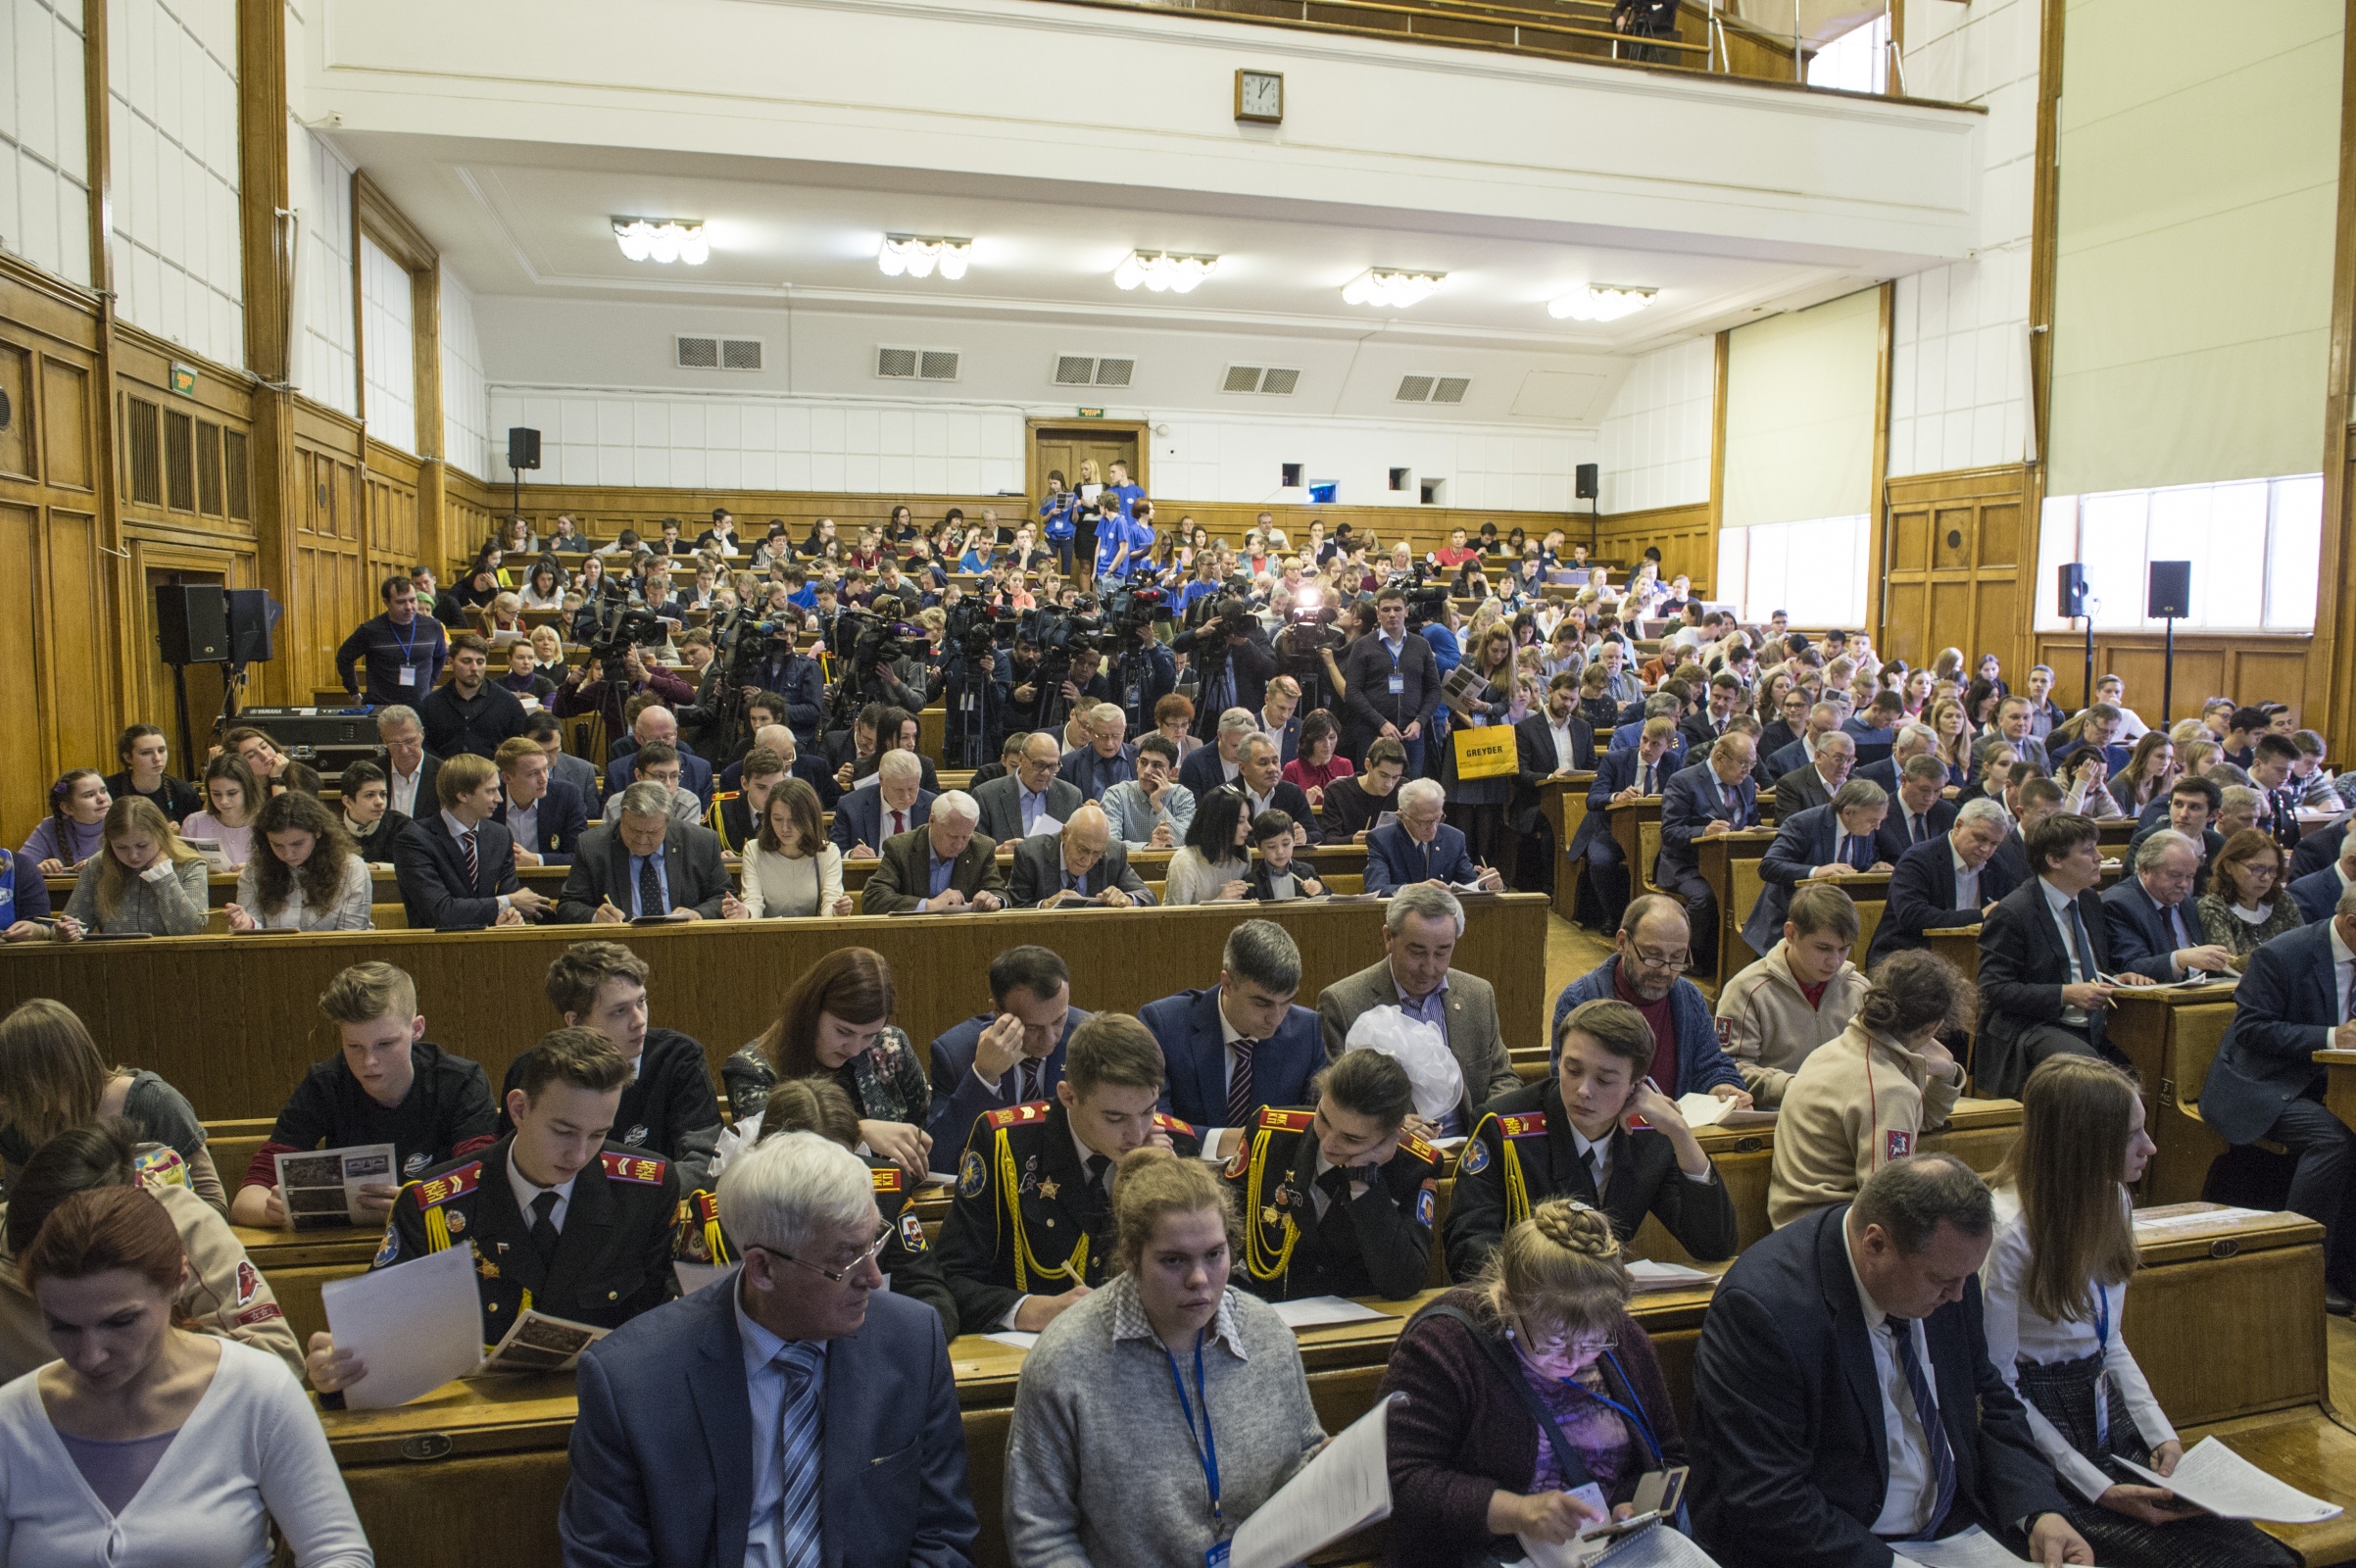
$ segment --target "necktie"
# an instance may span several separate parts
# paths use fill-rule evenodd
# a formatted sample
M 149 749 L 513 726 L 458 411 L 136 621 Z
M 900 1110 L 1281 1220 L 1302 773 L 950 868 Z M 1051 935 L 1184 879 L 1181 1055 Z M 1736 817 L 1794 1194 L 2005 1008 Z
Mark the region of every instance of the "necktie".
M 1864 839 L 1862 835 L 1854 834 L 1843 835 L 1843 847 L 1842 859 L 1853 868 L 1863 869 L 1868 862 L 1863 858 Z
M 469 830 L 459 835 L 465 861 L 469 892 L 479 884 L 479 865 L 475 831 Z
M 662 915 L 668 912 L 662 877 L 654 858 L 650 856 L 642 859 L 638 883 L 640 915 Z
M 1327 1196 L 1329 1203 L 1329 1213 L 1336 1207 L 1346 1207 L 1350 1200 L 1350 1171 L 1341 1167 L 1331 1167 L 1318 1178 L 1318 1184 Z
M 1895 1348 L 1896 1357 L 1925 1435 L 1934 1478 L 1933 1508 L 1921 1534 L 1927 1537 L 1935 1533 L 1950 1508 L 1955 1485 L 1954 1459 L 1925 1371 L 1917 1354 L 1912 1334 L 1912 1320 L 1891 1317 L 1884 1320 Z
M 821 1386 L 818 1347 L 804 1341 L 786 1344 L 772 1362 L 781 1372 L 785 1391 L 780 1404 L 778 1461 L 783 1482 L 775 1536 L 779 1568 L 819 1568 L 823 1558 L 821 1537 L 822 1463 L 820 1447 Z
M 540 1193 L 532 1201 L 533 1217 L 529 1238 L 544 1266 L 552 1264 L 559 1245 L 560 1233 L 553 1220 L 553 1214 L 559 1200 L 559 1194 L 552 1190 Z
M 1595 1198 L 1599 1202 L 1603 1196 L 1605 1182 L 1601 1146 L 1591 1146 L 1586 1152 L 1585 1159 Z
M 1909 844 L 1919 844 L 1925 841 L 1927 825 L 1926 814 L 1909 813 Z
M 2070 912 L 2074 945 L 2083 979 L 2087 982 L 2096 981 L 2099 972 L 2091 947 L 2089 936 L 2077 904 L 2073 899 Z
M 1258 1042 L 1251 1039 L 1238 1039 L 1232 1045 L 1235 1058 L 1229 1081 L 1227 1101 L 1227 1125 L 1242 1128 L 1249 1123 L 1254 1102 L 1252 1090 L 1252 1054 Z
M 1033 1060 L 1025 1059 L 1020 1066 L 1018 1103 L 1027 1103 L 1037 1101 L 1041 1096 L 1040 1079 L 1043 1063 Z
M 897 836 L 906 832 L 905 811 L 896 808 L 893 812 L 893 835 Z
M 1086 1162 L 1089 1188 L 1102 1196 L 1104 1192 L 1104 1178 L 1111 1162 L 1108 1157 L 1101 1153 L 1091 1153 Z
M 1641 795 L 1648 796 L 1653 793 L 1652 785 L 1653 767 L 1651 763 L 1644 763 L 1640 769 L 1639 787 Z
M 2177 948 L 2186 948 L 2192 945 L 2185 931 L 2183 921 L 2182 905 L 2169 906 L 2166 911 L 2169 927 Z

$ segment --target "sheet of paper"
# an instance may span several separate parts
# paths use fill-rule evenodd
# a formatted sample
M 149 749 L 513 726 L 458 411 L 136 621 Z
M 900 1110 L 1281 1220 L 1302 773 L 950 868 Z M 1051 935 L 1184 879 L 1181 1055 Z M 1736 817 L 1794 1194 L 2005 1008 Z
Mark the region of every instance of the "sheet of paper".
M 1937 1541 L 1917 1541 L 1892 1544 L 1896 1562 L 1919 1564 L 1921 1568 L 2015 1568 L 2027 1560 L 2012 1553 L 1976 1525 L 1952 1536 Z
M 1676 1102 L 1678 1110 L 1690 1127 L 1737 1126 L 1772 1123 L 1777 1118 L 1773 1110 L 1739 1109 L 1733 1101 L 1705 1092 L 1695 1092 L 1681 1096 Z
M 1649 1260 L 1636 1259 L 1628 1261 L 1627 1266 L 1638 1291 L 1687 1288 L 1711 1284 L 1715 1277 L 1705 1271 L 1688 1266 Z
M 1272 1303 L 1277 1314 L 1287 1325 L 1297 1331 L 1317 1326 L 1382 1319 L 1385 1314 L 1341 1297 L 1323 1296 Z
M 1390 1515 L 1392 1500 L 1387 1464 L 1387 1412 L 1399 1395 L 1388 1396 L 1336 1438 L 1239 1528 L 1231 1543 L 1229 1568 L 1280 1568 L 1301 1561 L 1325 1546 Z
M 1584 1568 L 1588 1564 L 1608 1565 L 1612 1568 L 1717 1568 L 1712 1559 L 1691 1539 L 1666 1526 L 1655 1526 L 1613 1541 L 1578 1540 L 1558 1544 L 1519 1537 L 1530 1568 Z
M 2204 1229 L 2248 1219 L 2264 1217 L 2267 1211 L 2234 1206 L 2205 1206 L 2194 1212 L 2136 1213 L 2133 1220 L 2134 1231 L 2147 1234 L 2191 1229 Z
M 381 1144 L 301 1152 L 275 1154 L 275 1178 L 293 1230 L 374 1224 L 381 1216 L 364 1206 L 362 1188 L 371 1185 L 397 1187 L 396 1152 L 393 1145 Z
M 2311 1524 L 2338 1516 L 2344 1509 L 2299 1491 L 2254 1465 L 2212 1436 L 2204 1439 L 2184 1454 L 2172 1478 L 2163 1478 L 2153 1471 L 2124 1459 L 2119 1462 L 2153 1486 L 2170 1489 L 2183 1500 L 2229 1519 Z
M 532 1310 L 521 1313 L 478 1370 L 478 1375 L 572 1370 L 581 1352 L 607 1335 L 610 1331 Z
M 402 1405 L 471 1372 L 481 1357 L 481 1329 L 473 1245 L 468 1242 L 383 1269 L 322 1284 L 320 1299 L 336 1347 L 356 1352 L 368 1374 L 344 1391 L 347 1407 L 359 1410 Z
M 986 1334 L 981 1337 L 988 1341 L 1027 1351 L 1035 1346 L 1040 1336 L 1033 1332 L 1006 1330 Z

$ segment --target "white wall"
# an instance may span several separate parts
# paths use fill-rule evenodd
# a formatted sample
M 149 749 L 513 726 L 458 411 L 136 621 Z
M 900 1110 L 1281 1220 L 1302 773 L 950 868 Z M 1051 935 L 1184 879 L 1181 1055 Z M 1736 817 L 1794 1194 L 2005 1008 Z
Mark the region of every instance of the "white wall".
M 235 0 L 113 0 L 108 27 L 114 280 L 123 318 L 221 364 L 244 366 Z
M 1613 400 L 1600 431 L 1601 508 L 1606 514 L 1708 502 L 1715 405 L 1715 339 L 1707 336 L 1653 351 L 1636 360 Z
M 487 390 L 476 327 L 473 296 L 447 262 L 440 269 L 441 399 L 444 416 L 443 457 L 450 466 L 477 478 L 489 475 L 491 462 Z
M 352 167 L 332 145 L 296 122 L 289 125 L 289 188 L 300 222 L 296 284 L 299 300 L 290 372 L 295 385 L 313 401 L 349 416 L 358 416 L 356 321 L 352 288 Z
M 1988 111 L 1983 137 L 1978 257 L 1898 278 L 1894 299 L 1889 473 L 1898 476 L 2013 463 L 2023 459 L 2029 432 L 2026 367 L 2040 7 L 2037 0 L 1978 0 L 1966 7 L 1944 0 L 1913 0 L 1906 12 L 1904 66 L 1906 88 L 1915 95 L 1985 105 Z
M 84 41 L 80 0 L 6 0 L 0 7 L 0 39 L 5 41 L 11 68 L 0 74 L 0 246 L 34 266 L 83 287 L 91 282 Z
M 415 361 L 413 280 L 411 274 L 369 237 L 362 235 L 363 361 L 367 384 L 364 411 L 368 434 L 373 438 L 412 454 L 417 450 Z

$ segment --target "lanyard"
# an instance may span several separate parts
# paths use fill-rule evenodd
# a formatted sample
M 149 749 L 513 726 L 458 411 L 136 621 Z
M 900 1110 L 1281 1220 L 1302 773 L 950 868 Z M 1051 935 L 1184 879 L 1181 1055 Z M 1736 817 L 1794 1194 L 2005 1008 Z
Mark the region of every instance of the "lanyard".
M 1558 1380 L 1564 1388 L 1597 1402 L 1618 1413 L 1643 1440 L 1653 1461 L 1657 1463 L 1662 1457 L 1662 1450 L 1648 1423 L 1639 1408 L 1624 1404 L 1598 1390 L 1589 1388 L 1575 1379 L 1567 1377 Z M 1619 1376 L 1623 1386 L 1633 1388 L 1613 1353 L 1605 1350 L 1604 1357 Z
M 404 662 L 414 662 L 414 646 L 417 631 L 417 620 L 414 615 L 407 628 L 408 638 L 399 644 Z
M 2110 1315 L 2106 1289 L 2097 1281 L 2093 1286 L 2097 1342 L 2096 1357 L 2098 1366 L 2094 1387 L 2094 1410 L 2098 1451 L 2107 1451 L 2110 1422 L 2108 1404 L 2107 1348 L 2110 1335 Z
M 1195 1349 L 1196 1400 L 1190 1403 L 1175 1355 L 1165 1348 L 1165 1354 L 1185 1420 L 1204 1477 L 1215 1533 L 1223 1533 L 1220 1475 L 1206 1394 L 1204 1390 L 1203 1342 L 1205 1331 L 1199 1330 Z M 1196 1402 L 1202 1405 L 1201 1431 L 1197 1432 L 1194 1411 Z

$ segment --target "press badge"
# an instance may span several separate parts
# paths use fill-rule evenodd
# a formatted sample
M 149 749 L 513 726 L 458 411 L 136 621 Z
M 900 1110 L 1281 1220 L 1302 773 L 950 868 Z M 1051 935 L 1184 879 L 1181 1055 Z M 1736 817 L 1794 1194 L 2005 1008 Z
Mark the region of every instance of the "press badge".
M 397 674 L 397 684 L 406 687 L 415 687 L 417 683 L 417 670 L 416 665 L 404 665 L 399 667 Z
M 1205 1568 L 1226 1568 L 1230 1558 L 1231 1542 L 1223 1540 L 1205 1550 Z
M 1404 681 L 1403 676 L 1398 673 L 1393 673 L 1388 678 L 1388 690 L 1393 695 L 1402 695 L 1404 690 Z

